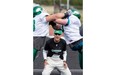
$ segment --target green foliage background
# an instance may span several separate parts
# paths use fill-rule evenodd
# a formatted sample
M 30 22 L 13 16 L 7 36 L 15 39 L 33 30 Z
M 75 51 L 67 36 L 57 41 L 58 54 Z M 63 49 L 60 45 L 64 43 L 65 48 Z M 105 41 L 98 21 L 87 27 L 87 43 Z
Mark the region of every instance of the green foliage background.
M 54 0 L 33 0 L 33 2 L 45 5 L 53 5 Z M 70 5 L 82 7 L 83 5 L 83 0 L 70 0 Z M 67 0 L 61 0 L 62 3 L 65 4 L 67 3 Z M 60 0 L 55 0 L 56 2 Z

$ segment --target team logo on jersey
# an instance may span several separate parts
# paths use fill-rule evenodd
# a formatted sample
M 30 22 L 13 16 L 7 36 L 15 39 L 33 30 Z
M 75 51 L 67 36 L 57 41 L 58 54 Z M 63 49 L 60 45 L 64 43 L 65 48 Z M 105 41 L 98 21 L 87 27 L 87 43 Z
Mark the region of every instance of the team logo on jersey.
M 52 50 L 52 52 L 58 53 L 62 51 L 60 50 Z

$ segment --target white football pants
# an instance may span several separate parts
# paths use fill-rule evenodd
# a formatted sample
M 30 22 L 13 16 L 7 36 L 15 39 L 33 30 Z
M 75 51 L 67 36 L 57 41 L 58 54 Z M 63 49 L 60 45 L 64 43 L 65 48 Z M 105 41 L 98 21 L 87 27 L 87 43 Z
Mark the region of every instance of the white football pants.
M 45 66 L 43 71 L 42 74 L 43 75 L 50 75 L 52 71 L 55 67 L 59 69 L 61 73 L 61 75 L 71 75 L 71 73 L 68 67 L 66 68 L 64 68 L 63 61 L 64 60 L 59 59 L 61 60 L 52 60 L 49 56 L 47 59 L 48 65 Z

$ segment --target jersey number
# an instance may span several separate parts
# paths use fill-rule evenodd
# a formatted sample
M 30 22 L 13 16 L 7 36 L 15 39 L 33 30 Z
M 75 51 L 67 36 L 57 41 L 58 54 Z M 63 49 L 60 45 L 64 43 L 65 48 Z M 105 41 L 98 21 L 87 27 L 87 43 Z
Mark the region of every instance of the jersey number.
M 35 20 L 33 20 L 33 31 L 35 31 Z

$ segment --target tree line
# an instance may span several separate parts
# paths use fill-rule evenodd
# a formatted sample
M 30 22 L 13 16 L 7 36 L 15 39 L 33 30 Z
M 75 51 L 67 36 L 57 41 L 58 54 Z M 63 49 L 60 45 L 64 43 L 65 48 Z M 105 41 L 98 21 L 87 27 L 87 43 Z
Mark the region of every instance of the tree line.
M 61 1 L 62 4 L 66 4 L 67 2 L 67 0 L 39 0 L 33 0 L 34 3 L 37 3 L 45 5 L 53 5 L 54 3 L 54 1 L 56 2 L 55 3 L 59 3 Z M 83 0 L 70 0 L 70 5 L 77 6 L 83 6 Z

